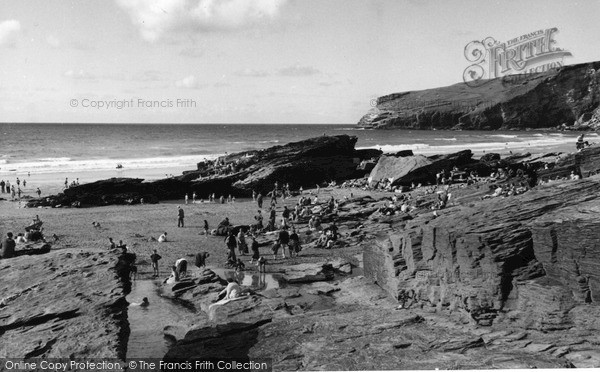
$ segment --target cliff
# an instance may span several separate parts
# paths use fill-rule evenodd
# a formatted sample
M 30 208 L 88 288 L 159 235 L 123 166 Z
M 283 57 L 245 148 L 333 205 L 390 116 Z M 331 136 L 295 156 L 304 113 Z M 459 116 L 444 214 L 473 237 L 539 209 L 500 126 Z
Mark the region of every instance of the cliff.
M 600 250 L 596 243 L 600 237 L 595 215 L 600 206 L 600 179 L 596 176 L 584 180 L 560 182 L 545 186 L 516 197 L 477 202 L 440 211 L 441 216 L 436 218 L 430 213 L 420 215 L 407 223 L 404 227 L 382 237 L 374 244 L 365 246 L 365 274 L 375 280 L 395 298 L 426 302 L 439 309 L 468 314 L 471 319 L 481 325 L 489 325 L 498 321 L 544 331 L 569 328 L 591 320 L 581 313 L 599 310 L 595 303 L 600 297 Z M 588 325 L 597 328 L 600 324 L 594 321 Z
M 464 83 L 432 89 L 391 94 L 377 98 L 377 105 L 359 120 L 358 127 L 378 129 L 437 129 L 512 130 L 550 128 L 596 129 L 600 124 L 600 62 L 568 66 L 538 74 L 523 76 L 517 75 L 506 78 L 491 79 L 478 86 L 470 86 Z

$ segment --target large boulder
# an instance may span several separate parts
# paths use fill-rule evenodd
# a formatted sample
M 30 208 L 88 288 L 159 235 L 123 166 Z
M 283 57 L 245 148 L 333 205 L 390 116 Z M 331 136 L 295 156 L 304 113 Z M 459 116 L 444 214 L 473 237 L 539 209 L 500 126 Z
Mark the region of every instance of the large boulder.
M 368 180 L 370 184 L 384 180 L 389 180 L 392 182 L 407 175 L 415 170 L 430 164 L 433 162 L 423 155 L 409 156 L 404 157 L 388 156 L 385 155 L 380 157 L 376 165 L 370 174 Z

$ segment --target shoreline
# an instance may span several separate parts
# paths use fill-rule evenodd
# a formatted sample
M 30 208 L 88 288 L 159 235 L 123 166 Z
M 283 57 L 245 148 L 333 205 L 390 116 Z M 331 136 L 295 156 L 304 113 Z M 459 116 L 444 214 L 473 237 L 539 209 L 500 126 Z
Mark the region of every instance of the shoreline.
M 90 169 L 77 171 L 60 171 L 40 173 L 31 172 L 31 176 L 27 177 L 28 171 L 24 169 L 7 172 L 0 171 L 0 179 L 10 181 L 13 185 L 17 177 L 27 181 L 27 187 L 21 187 L 24 196 L 28 195 L 34 198 L 38 197 L 35 193 L 37 186 L 42 192 L 42 197 L 59 194 L 64 191 L 64 182 L 66 177 L 71 182 L 79 178 L 79 183 L 84 184 L 112 178 L 141 178 L 146 182 L 150 182 L 165 179 L 167 175 L 175 177 L 181 176 L 183 172 L 196 170 L 195 164 L 151 168 L 139 168 L 135 169 L 129 168 L 105 170 Z M 528 147 L 518 146 L 519 142 L 511 142 L 509 147 L 497 150 L 486 148 L 488 144 L 482 143 L 470 147 L 466 145 L 460 150 L 454 146 L 447 147 L 447 151 L 437 152 L 439 147 L 432 149 L 415 147 L 410 145 L 394 146 L 394 149 L 389 149 L 383 146 L 384 155 L 390 155 L 403 150 L 412 150 L 415 155 L 433 156 L 451 154 L 463 150 L 471 150 L 475 159 L 490 153 L 499 153 L 503 158 L 511 155 L 529 153 L 533 155 L 539 155 L 558 152 L 563 154 L 576 151 L 574 143 L 565 143 L 557 145 L 539 146 L 532 146 Z M 369 147 L 357 147 L 357 150 L 377 149 L 376 145 Z M 10 194 L 0 194 L 0 198 L 10 199 Z

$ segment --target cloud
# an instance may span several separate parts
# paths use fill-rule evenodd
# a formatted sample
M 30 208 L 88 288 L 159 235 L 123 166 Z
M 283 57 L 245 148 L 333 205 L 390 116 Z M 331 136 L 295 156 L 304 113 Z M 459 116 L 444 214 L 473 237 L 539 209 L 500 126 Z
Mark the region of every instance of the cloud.
M 8 20 L 0 22 L 0 46 L 14 46 L 19 35 L 20 35 L 21 27 L 20 22 L 16 20 Z
M 309 76 L 321 74 L 321 71 L 311 66 L 292 66 L 294 67 L 289 67 L 278 70 L 278 75 L 283 76 Z
M 198 58 L 204 56 L 204 51 L 200 49 L 196 48 L 185 48 L 181 50 L 179 54 L 182 56 L 194 58 Z
M 189 75 L 189 76 L 175 82 L 176 87 L 181 88 L 193 89 L 197 89 L 201 87 L 201 86 L 197 78 L 193 75 Z
M 95 79 L 96 77 L 82 70 L 77 71 L 69 70 L 62 75 L 65 77 L 78 80 L 88 80 Z
M 155 42 L 168 33 L 182 33 L 186 34 L 240 29 L 274 19 L 279 15 L 280 8 L 288 0 L 115 0 L 117 4 L 128 13 L 132 21 L 140 30 L 142 38 L 151 42 Z
M 46 38 L 46 40 L 47 44 L 51 46 L 53 48 L 58 48 L 61 46 L 61 42 L 60 41 L 56 36 L 52 35 L 48 35 Z
M 238 76 L 247 77 L 265 77 L 270 75 L 271 74 L 267 71 L 263 70 L 258 70 L 246 68 L 246 69 L 236 71 L 234 74 Z

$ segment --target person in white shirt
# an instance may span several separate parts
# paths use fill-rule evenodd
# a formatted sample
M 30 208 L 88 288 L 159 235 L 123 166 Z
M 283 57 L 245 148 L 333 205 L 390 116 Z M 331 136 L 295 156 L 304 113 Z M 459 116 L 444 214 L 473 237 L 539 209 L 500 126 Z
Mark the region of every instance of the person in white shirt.
M 165 233 L 159 236 L 161 237 L 158 238 L 158 242 L 167 242 L 167 232 L 163 232 Z

